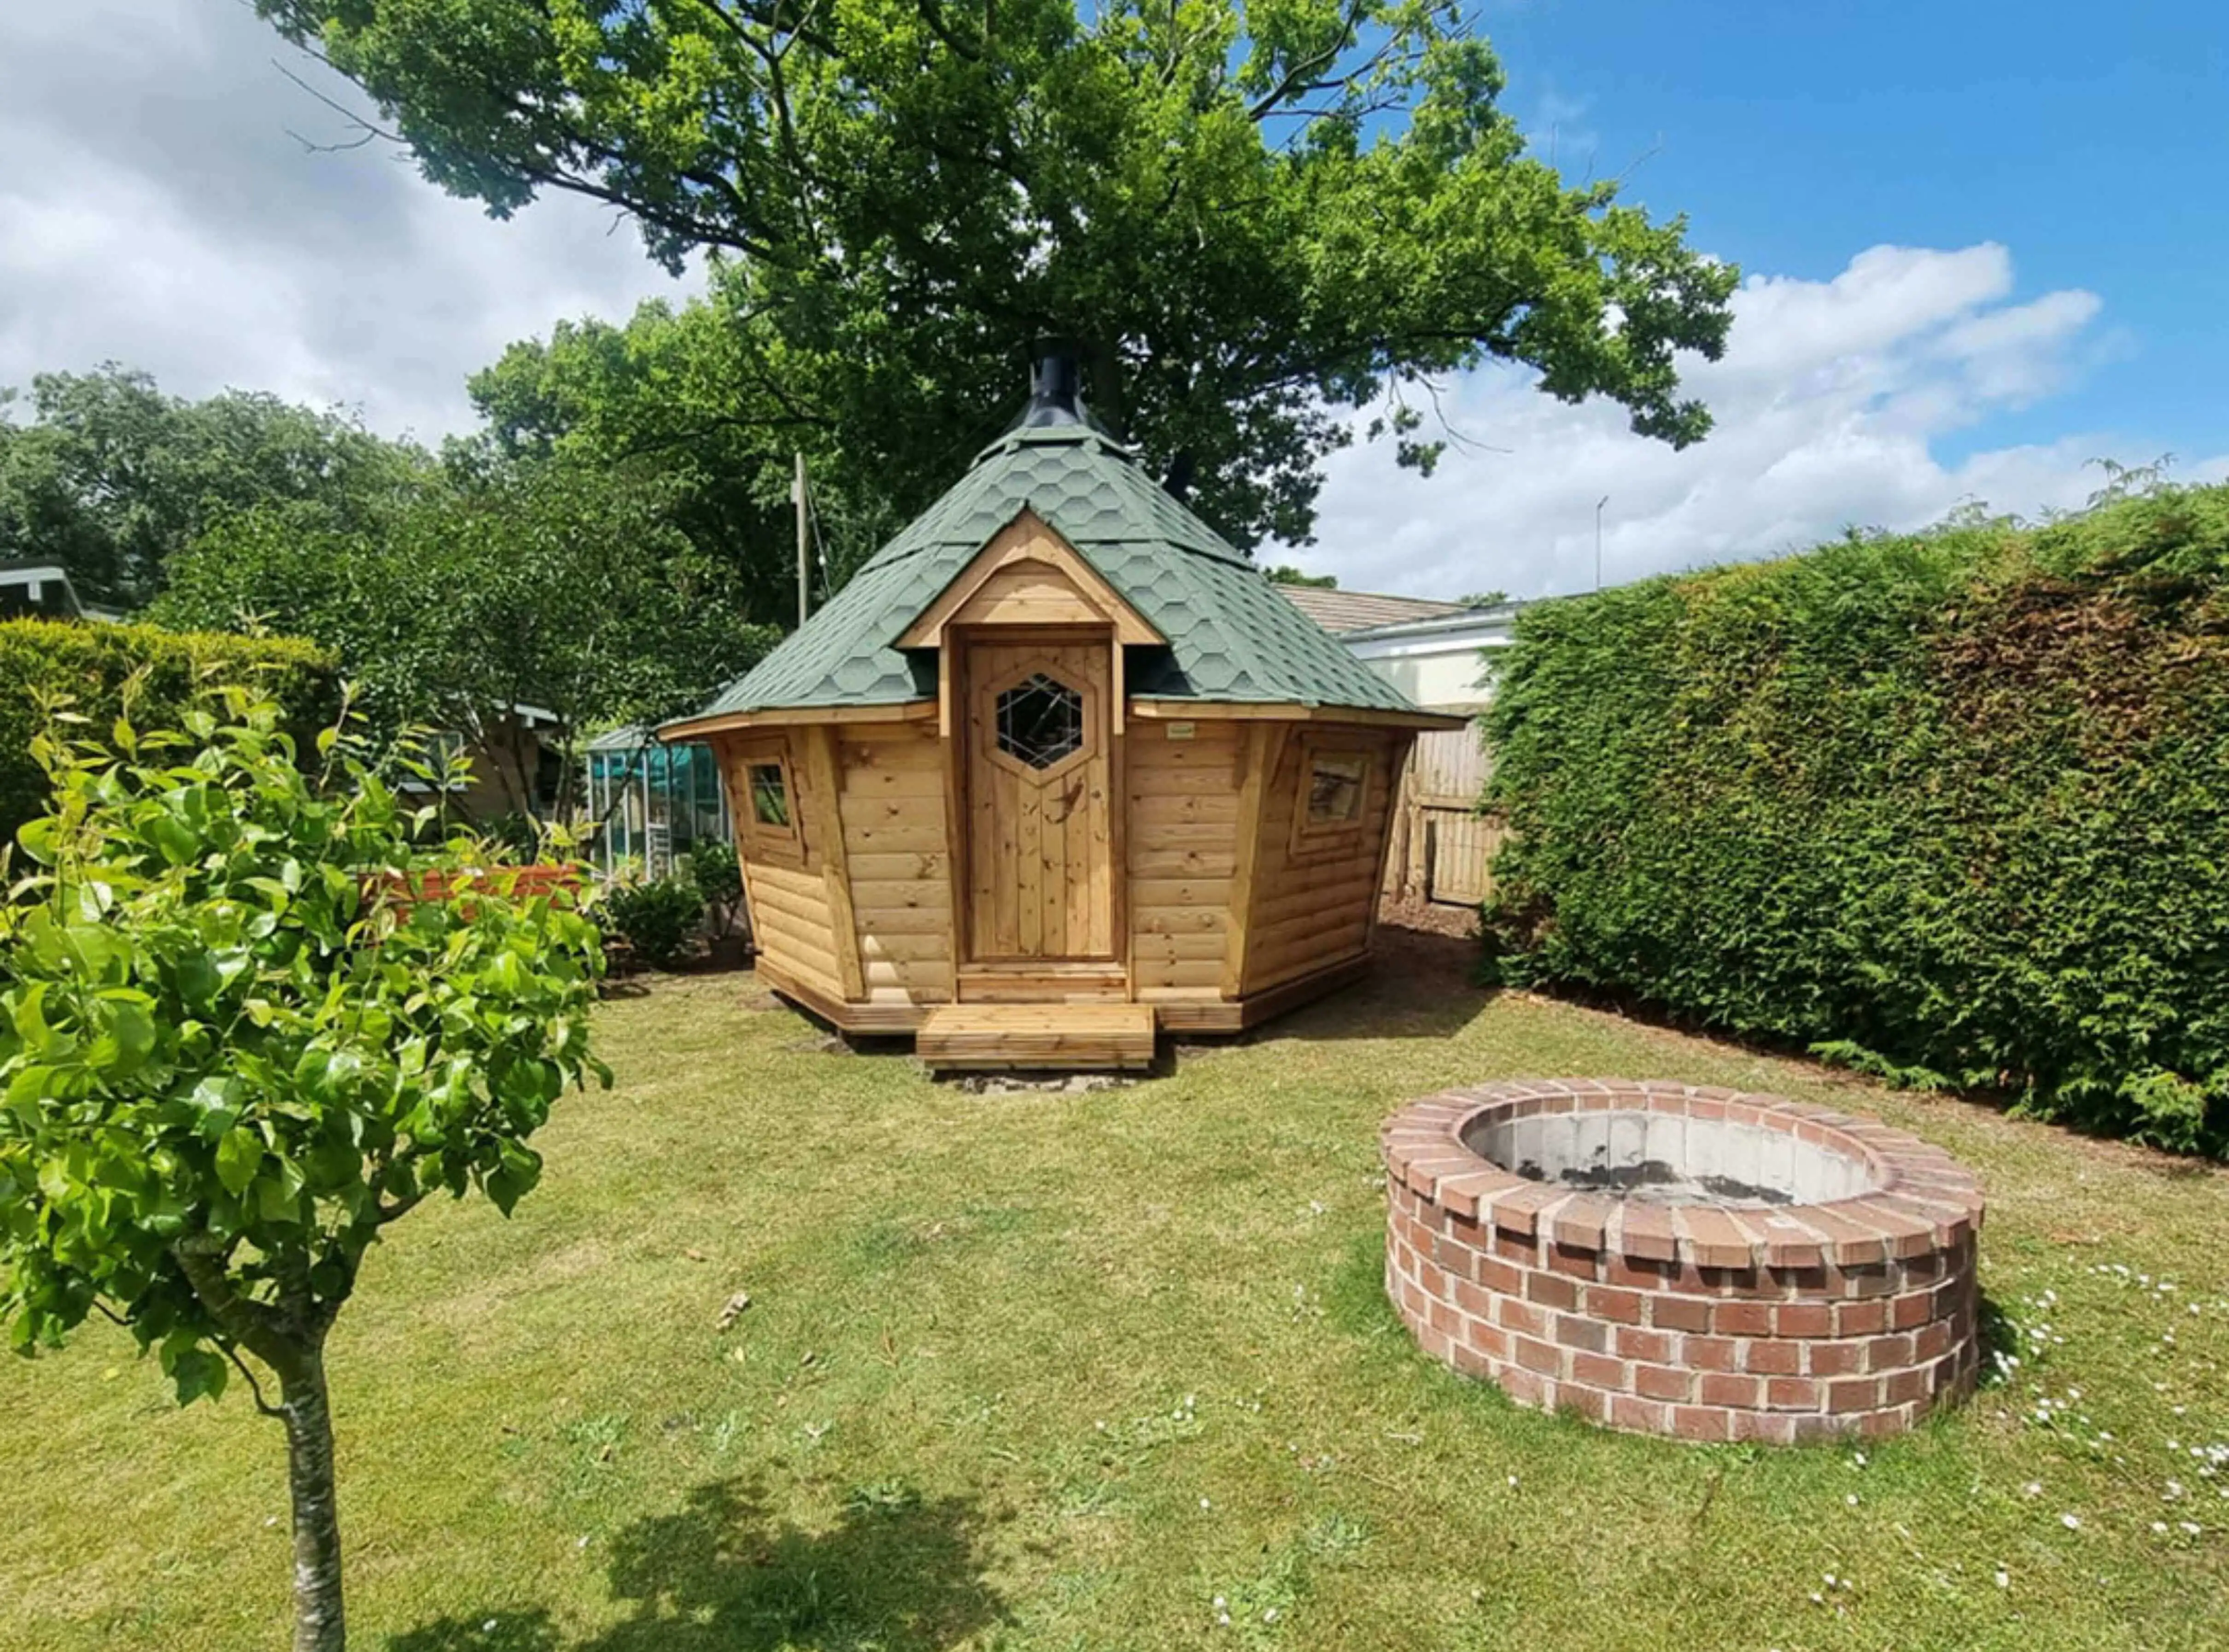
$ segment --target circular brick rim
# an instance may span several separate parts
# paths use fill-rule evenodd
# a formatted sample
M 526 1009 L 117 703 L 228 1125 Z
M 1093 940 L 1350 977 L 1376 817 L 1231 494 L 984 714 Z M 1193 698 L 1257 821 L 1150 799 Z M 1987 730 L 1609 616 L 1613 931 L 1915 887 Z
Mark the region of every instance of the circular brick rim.
M 1984 1204 L 1977 1179 L 1939 1149 L 1874 1121 L 1764 1094 L 1643 1080 L 1516 1080 L 1451 1090 L 1411 1103 L 1386 1122 L 1381 1142 L 1388 1174 L 1387 1292 L 1423 1348 L 1461 1372 L 1492 1379 L 1520 1404 L 1571 1411 L 1612 1427 L 1697 1440 L 1787 1443 L 1900 1432 L 1933 1407 L 1969 1392 L 1978 1371 L 1976 1244 Z M 1756 1208 L 1622 1199 L 1528 1180 L 1486 1160 L 1464 1140 L 1480 1124 L 1544 1112 L 1640 1109 L 1787 1131 L 1822 1148 L 1862 1159 L 1876 1185 L 1851 1198 Z
M 1468 1218 L 1569 1248 L 1715 1269 L 1847 1267 L 1914 1257 L 1964 1243 L 1980 1226 L 1985 1202 L 1977 1179 L 1941 1149 L 1872 1120 L 1765 1094 L 1652 1081 L 1513 1080 L 1450 1090 L 1412 1102 L 1386 1122 L 1380 1136 L 1387 1174 L 1431 1202 Z M 1863 1195 L 1838 1200 L 1752 1209 L 1621 1199 L 1531 1181 L 1483 1158 L 1464 1141 L 1471 1128 L 1500 1117 L 1590 1110 L 1646 1110 L 1785 1130 L 1804 1141 L 1866 1160 L 1877 1186 Z

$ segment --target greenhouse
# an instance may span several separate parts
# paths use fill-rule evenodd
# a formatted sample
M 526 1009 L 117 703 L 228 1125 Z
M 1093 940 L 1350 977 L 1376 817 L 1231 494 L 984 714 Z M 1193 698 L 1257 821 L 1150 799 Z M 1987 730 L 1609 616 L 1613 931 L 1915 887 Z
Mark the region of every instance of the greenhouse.
M 594 831 L 594 860 L 606 877 L 631 873 L 652 877 L 671 874 L 693 846 L 704 840 L 732 841 L 732 827 L 717 764 L 709 745 L 691 742 L 660 744 L 641 727 L 630 725 L 591 741 L 587 754 L 589 819 Z

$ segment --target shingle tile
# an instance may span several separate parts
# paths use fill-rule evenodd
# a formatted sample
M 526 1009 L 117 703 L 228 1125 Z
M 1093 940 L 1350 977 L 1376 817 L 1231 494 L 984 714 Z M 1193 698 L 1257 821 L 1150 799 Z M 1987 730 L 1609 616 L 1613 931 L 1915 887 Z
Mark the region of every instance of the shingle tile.
M 1407 710 L 1411 704 L 1275 592 L 1260 569 L 1140 471 L 1127 450 L 1091 429 L 1074 426 L 1017 430 L 991 446 L 953 488 L 893 539 L 819 614 L 711 702 L 700 716 L 774 707 L 897 703 L 935 694 L 934 652 L 898 651 L 892 642 L 991 538 L 1027 505 L 1046 519 L 1154 625 L 1170 646 L 1142 652 L 1131 677 L 1133 693 L 1156 697 L 1274 702 Z

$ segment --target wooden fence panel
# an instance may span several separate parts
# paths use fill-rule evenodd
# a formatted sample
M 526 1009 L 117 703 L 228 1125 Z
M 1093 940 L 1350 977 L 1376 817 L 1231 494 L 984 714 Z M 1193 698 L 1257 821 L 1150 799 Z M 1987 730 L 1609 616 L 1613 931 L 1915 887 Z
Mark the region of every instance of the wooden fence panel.
M 1499 820 L 1476 813 L 1491 765 L 1475 724 L 1462 729 L 1428 732 L 1418 736 L 1404 779 L 1397 841 L 1387 867 L 1387 892 L 1451 903 L 1476 904 L 1492 892 L 1490 865 L 1504 835 Z

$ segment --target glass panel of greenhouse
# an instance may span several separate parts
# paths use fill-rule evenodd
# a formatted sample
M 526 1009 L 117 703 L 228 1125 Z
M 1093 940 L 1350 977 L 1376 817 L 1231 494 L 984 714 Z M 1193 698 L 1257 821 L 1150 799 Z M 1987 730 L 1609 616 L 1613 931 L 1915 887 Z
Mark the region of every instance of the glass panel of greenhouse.
M 599 737 L 588 748 L 588 793 L 591 825 L 598 825 L 594 857 L 607 877 L 631 873 L 652 877 L 669 875 L 696 844 L 705 840 L 732 841 L 732 827 L 717 764 L 709 746 L 696 743 L 667 745 L 658 742 L 639 728 L 626 728 Z

